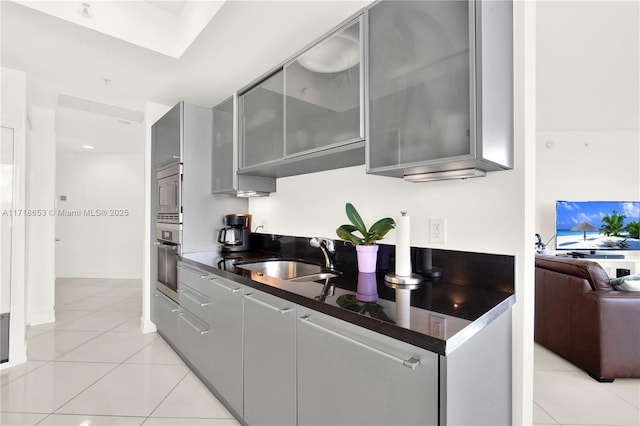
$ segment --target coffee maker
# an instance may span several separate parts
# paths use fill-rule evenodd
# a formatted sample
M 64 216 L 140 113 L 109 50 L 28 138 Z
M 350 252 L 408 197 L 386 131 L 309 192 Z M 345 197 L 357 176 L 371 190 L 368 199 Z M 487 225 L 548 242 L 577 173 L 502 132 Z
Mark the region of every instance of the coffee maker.
M 223 220 L 224 228 L 220 229 L 218 236 L 218 242 L 222 245 L 221 252 L 237 252 L 249 250 L 249 246 L 251 229 L 251 214 L 237 213 L 235 214 L 228 214 L 224 215 Z

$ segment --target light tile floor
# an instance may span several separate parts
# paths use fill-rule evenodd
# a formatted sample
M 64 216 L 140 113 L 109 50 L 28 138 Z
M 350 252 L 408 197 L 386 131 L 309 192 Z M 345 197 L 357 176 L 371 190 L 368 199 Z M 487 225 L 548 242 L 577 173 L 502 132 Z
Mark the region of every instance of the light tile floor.
M 534 344 L 534 384 L 533 423 L 537 425 L 595 425 L 612 426 L 625 425 L 640 426 L 640 379 L 617 379 L 612 383 L 599 383 L 577 367 L 542 346 Z
M 27 328 L 28 363 L 0 371 L 0 425 L 173 425 L 235 425 L 239 424 L 189 369 L 168 345 L 155 333 L 143 335 L 140 331 L 142 288 L 141 280 L 87 279 L 59 279 L 56 283 L 56 322 Z
M 169 346 L 156 333 L 144 335 L 140 332 L 141 284 L 139 280 L 83 279 L 59 279 L 56 284 L 56 322 L 29 328 L 27 332 L 29 362 L 0 372 L 0 425 L 172 425 L 237 425 L 239 424 L 188 368 Z M 533 423 L 537 425 L 625 425 L 640 426 L 640 379 L 618 379 L 609 384 L 598 383 L 576 367 L 539 345 L 535 345 L 534 398 Z

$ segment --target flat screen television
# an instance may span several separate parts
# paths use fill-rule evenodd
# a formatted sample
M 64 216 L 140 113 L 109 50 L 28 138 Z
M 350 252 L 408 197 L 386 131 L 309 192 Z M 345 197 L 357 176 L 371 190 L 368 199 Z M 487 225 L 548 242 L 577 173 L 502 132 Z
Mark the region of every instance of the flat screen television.
M 640 250 L 639 228 L 640 224 L 640 201 L 556 201 L 556 250 L 582 251 L 593 252 L 604 250 Z

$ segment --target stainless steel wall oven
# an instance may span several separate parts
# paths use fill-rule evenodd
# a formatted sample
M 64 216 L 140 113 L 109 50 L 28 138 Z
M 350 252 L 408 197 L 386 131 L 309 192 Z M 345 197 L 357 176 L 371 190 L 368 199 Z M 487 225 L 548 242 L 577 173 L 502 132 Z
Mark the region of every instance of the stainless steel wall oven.
M 178 283 L 177 270 L 177 259 L 179 254 L 181 254 L 181 224 L 156 224 L 157 239 L 156 243 L 157 249 L 157 275 L 156 288 L 163 293 L 175 301 L 178 301 L 177 287 Z

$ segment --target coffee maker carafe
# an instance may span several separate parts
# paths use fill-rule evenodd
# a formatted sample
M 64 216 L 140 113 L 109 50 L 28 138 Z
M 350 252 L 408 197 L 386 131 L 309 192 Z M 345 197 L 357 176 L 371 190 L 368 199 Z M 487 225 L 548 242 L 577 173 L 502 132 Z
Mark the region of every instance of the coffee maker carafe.
M 223 218 L 223 223 L 225 227 L 220 230 L 218 236 L 218 241 L 222 246 L 221 251 L 226 252 L 231 252 L 246 251 L 250 249 L 249 245 L 251 229 L 251 215 L 242 213 L 243 214 L 226 214 Z

